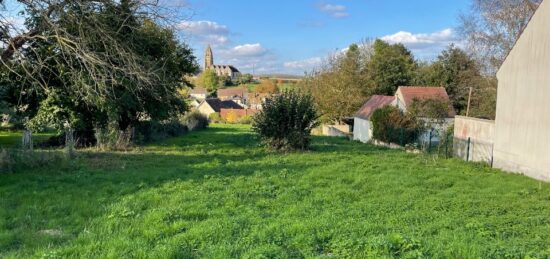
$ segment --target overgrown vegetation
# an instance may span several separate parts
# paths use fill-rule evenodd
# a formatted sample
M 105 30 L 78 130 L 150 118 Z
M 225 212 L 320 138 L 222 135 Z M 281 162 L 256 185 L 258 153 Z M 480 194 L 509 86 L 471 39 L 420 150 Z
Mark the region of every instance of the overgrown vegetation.
M 376 110 L 371 116 L 370 120 L 372 124 L 373 136 L 374 139 L 388 143 L 398 144 L 402 146 L 416 142 L 418 137 L 422 130 L 421 126 L 416 118 L 410 114 L 405 114 L 395 106 L 386 106 Z
M 209 123 L 209 118 L 204 115 L 198 111 L 193 111 L 188 113 L 183 117 L 183 121 L 189 130 L 193 131 L 198 130 L 205 129 L 208 127 Z
M 309 95 L 294 91 L 289 91 L 267 99 L 263 105 L 263 110 L 254 116 L 253 121 L 253 128 L 260 136 L 264 144 L 270 149 L 283 151 L 294 150 L 304 150 L 308 148 L 310 143 L 311 130 L 318 125 L 318 116 L 311 96 Z
M 33 258 L 56 257 L 88 258 L 94 257 L 217 258 L 313 258 L 317 257 L 354 258 L 549 258 L 550 228 L 550 185 L 521 176 L 508 174 L 479 165 L 389 150 L 339 139 L 313 137 L 310 152 L 284 154 L 269 152 L 262 148 L 248 127 L 228 125 L 214 125 L 208 129 L 165 141 L 135 151 L 106 153 L 84 152 L 77 163 L 20 171 L 15 174 L 0 175 L 0 258 Z

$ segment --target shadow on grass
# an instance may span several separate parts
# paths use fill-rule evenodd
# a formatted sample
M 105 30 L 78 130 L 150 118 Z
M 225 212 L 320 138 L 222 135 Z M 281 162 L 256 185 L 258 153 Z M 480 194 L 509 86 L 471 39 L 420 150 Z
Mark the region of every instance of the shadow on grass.
M 208 130 L 191 133 L 183 137 L 170 139 L 149 145 L 137 150 L 126 152 L 96 152 L 92 150 L 81 151 L 79 157 L 63 165 L 44 168 L 39 171 L 28 170 L 18 173 L 0 176 L 0 216 L 7 224 L 0 223 L 0 232 L 7 234 L 0 239 L 0 258 L 5 253 L 24 251 L 30 255 L 37 249 L 53 244 L 61 246 L 78 238 L 87 224 L 106 216 L 111 205 L 146 189 L 159 188 L 170 182 L 191 182 L 200 184 L 209 181 L 209 177 L 245 177 L 260 172 L 269 174 L 286 170 L 294 172 L 300 172 L 316 164 L 305 165 L 296 160 L 280 163 L 279 158 L 286 154 L 271 153 L 258 146 L 258 139 L 248 128 L 235 126 L 214 126 Z M 45 230 L 56 234 L 57 230 L 63 231 L 63 235 L 53 236 L 41 235 Z

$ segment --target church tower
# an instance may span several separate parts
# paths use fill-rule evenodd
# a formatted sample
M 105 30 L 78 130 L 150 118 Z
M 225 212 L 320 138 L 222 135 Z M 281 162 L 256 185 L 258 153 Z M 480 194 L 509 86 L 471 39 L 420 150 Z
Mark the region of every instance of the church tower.
M 207 69 L 214 66 L 214 62 L 212 49 L 211 48 L 209 44 L 205 51 L 205 60 L 204 69 Z

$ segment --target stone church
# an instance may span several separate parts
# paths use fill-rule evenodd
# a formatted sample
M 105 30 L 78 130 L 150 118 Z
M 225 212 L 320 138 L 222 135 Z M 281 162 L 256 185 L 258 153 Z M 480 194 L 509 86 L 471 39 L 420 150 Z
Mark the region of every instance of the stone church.
M 214 62 L 213 53 L 211 48 L 209 44 L 207 48 L 205 51 L 205 59 L 204 57 L 205 62 L 204 66 L 205 70 L 208 69 L 213 69 L 215 70 L 217 75 L 220 76 L 226 76 L 230 77 L 232 81 L 234 81 L 239 78 L 241 74 L 239 70 L 233 66 L 231 65 L 215 65 Z

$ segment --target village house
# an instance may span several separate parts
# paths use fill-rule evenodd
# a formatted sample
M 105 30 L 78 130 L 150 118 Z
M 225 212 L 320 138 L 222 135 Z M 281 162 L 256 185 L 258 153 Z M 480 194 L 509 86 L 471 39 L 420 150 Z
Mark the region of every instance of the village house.
M 207 98 L 208 94 L 208 90 L 202 87 L 196 87 L 194 88 L 189 90 L 189 95 L 190 97 L 199 101 L 205 100 Z
M 244 87 L 229 87 L 231 88 L 226 88 L 218 89 L 217 94 L 218 98 L 223 101 L 231 100 L 235 102 L 244 107 L 248 106 L 247 105 L 249 93 L 248 94 L 248 89 Z
M 395 100 L 395 96 L 388 96 L 374 95 L 368 100 L 354 116 L 354 120 L 353 139 L 361 142 L 365 143 L 369 142 L 372 138 L 372 125 L 370 121 L 370 117 L 374 112 L 376 110 L 389 105 L 393 105 Z
M 274 95 L 273 94 L 263 93 L 252 93 L 248 95 L 247 106 L 249 107 L 247 108 L 261 110 L 263 109 L 263 105 L 267 98 L 268 98 Z
M 220 113 L 222 108 L 223 109 L 243 109 L 243 107 L 235 102 L 231 100 L 225 100 L 223 101 L 217 98 L 208 98 L 210 99 L 205 99 L 197 108 L 198 111 L 202 114 L 208 117 L 212 114 L 215 113 Z
M 404 86 L 398 88 L 394 96 L 382 96 L 378 95 L 372 96 L 354 116 L 354 126 L 353 133 L 354 139 L 363 142 L 369 142 L 372 138 L 372 124 L 369 117 L 378 109 L 388 105 L 395 106 L 405 113 L 409 111 L 415 101 L 419 101 L 435 99 L 449 104 L 449 108 L 446 118 L 441 121 L 433 121 L 426 118 L 423 119 L 431 128 L 419 136 L 420 142 L 428 142 L 426 141 L 438 142 L 440 135 L 454 122 L 455 113 L 445 88 L 441 87 Z
M 449 104 L 449 108 L 447 113 L 447 117 L 440 121 L 435 122 L 431 121 L 427 122 L 432 126 L 430 130 L 425 132 L 419 137 L 421 141 L 425 142 L 429 141 L 438 142 L 440 141 L 440 135 L 446 131 L 449 126 L 453 124 L 456 114 L 449 97 L 444 87 L 407 86 L 403 86 L 398 88 L 395 95 L 395 106 L 404 112 L 409 111 L 415 101 L 422 101 L 432 99 L 440 100 Z M 426 117 L 424 120 L 428 120 Z

